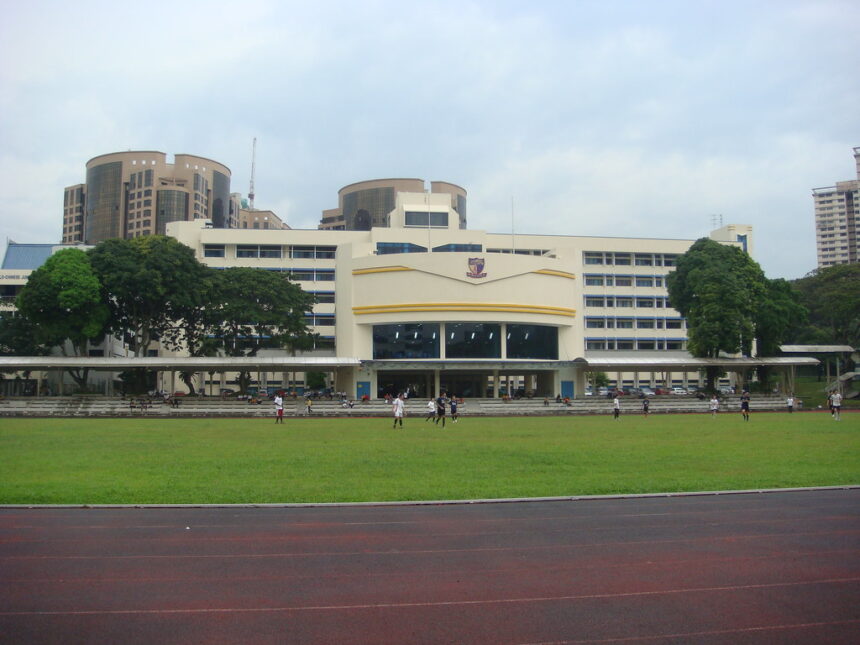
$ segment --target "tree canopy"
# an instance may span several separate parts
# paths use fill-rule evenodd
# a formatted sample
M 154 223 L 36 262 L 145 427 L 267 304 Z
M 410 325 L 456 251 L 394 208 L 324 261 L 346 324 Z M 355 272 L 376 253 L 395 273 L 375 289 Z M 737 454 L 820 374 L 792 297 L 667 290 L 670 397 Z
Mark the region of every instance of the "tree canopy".
M 756 315 L 759 305 L 767 290 L 765 276 L 760 267 L 740 248 L 721 244 L 707 238 L 696 240 L 687 252 L 678 257 L 675 270 L 666 277 L 670 304 L 688 319 L 688 349 L 695 357 L 714 358 L 721 352 L 732 353 L 742 352 L 749 355 L 755 334 Z
M 860 263 L 838 265 L 816 270 L 794 283 L 801 296 L 801 301 L 809 311 L 809 323 L 798 331 L 795 338 L 797 342 L 816 344 L 846 344 L 856 348 L 860 345 Z
M 129 239 L 110 239 L 99 244 L 88 252 L 94 269 L 107 293 L 113 329 L 127 333 L 131 348 L 140 356 L 145 356 L 154 340 L 160 340 L 164 346 L 171 349 L 179 347 L 182 336 L 180 323 L 189 312 L 203 305 L 207 295 L 204 283 L 209 270 L 196 259 L 191 249 L 172 238 L 161 236 L 146 236 Z
M 90 341 L 102 339 L 110 325 L 110 313 L 98 278 L 95 274 L 86 253 L 78 249 L 64 249 L 54 254 L 39 268 L 30 275 L 27 283 L 18 296 L 16 304 L 19 312 L 31 325 L 35 343 L 42 346 L 58 346 L 65 354 L 65 342 L 70 341 L 74 355 L 85 355 Z M 68 369 L 70 374 L 82 389 L 86 388 L 88 370 Z

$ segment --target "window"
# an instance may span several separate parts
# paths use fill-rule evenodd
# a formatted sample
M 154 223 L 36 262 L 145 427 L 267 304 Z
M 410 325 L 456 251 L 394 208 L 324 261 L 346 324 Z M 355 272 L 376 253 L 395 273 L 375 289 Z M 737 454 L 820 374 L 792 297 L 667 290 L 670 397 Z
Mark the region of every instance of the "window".
M 311 292 L 315 297 L 317 303 L 335 303 L 335 292 Z
M 456 252 L 479 253 L 483 250 L 481 244 L 448 244 L 432 248 L 434 252 Z
M 654 287 L 654 281 L 652 277 L 642 276 L 636 277 L 636 287 Z
M 605 340 L 586 340 L 586 350 L 603 350 L 606 348 L 606 344 Z
M 665 323 L 666 329 L 682 329 L 682 321 L 679 319 L 667 319 Z
M 615 286 L 622 287 L 627 287 L 632 286 L 632 276 L 615 276 Z
M 633 299 L 626 297 L 618 297 L 615 299 L 617 307 L 633 307 Z
M 654 263 L 652 254 L 635 254 L 635 266 L 653 266 Z
M 335 270 L 316 270 L 315 277 L 317 281 L 335 281 Z
M 316 259 L 334 259 L 336 255 L 336 247 L 332 246 L 320 246 L 315 248 Z
M 654 298 L 636 298 L 636 306 L 642 308 L 654 308 Z
M 585 284 L 588 286 L 604 286 L 604 280 L 603 276 L 595 275 L 585 275 Z
M 204 246 L 204 257 L 216 257 L 221 258 L 225 257 L 225 245 L 214 245 L 208 244 Z
M 589 265 L 603 265 L 603 253 L 597 252 L 584 252 L 584 264 Z
M 605 320 L 600 318 L 586 318 L 586 328 L 605 328 Z
M 683 350 L 683 342 L 675 340 L 665 340 L 665 346 L 666 350 Z
M 588 307 L 604 307 L 604 297 L 587 296 L 585 299 L 585 305 Z
M 237 245 L 236 250 L 236 258 L 255 258 L 259 257 L 259 247 L 256 245 Z
M 640 350 L 652 350 L 656 349 L 655 340 L 639 340 L 636 347 Z
M 451 358 L 501 358 L 501 325 L 493 323 L 448 323 L 445 327 L 445 337 L 446 357 Z
M 409 253 L 419 253 L 426 252 L 428 248 L 410 243 L 378 242 L 377 245 L 377 255 Z
M 290 250 L 290 258 L 315 258 L 315 248 L 312 246 L 293 246 Z
M 281 258 L 281 246 L 268 246 L 264 245 L 260 246 L 260 250 L 259 257 L 264 258 Z
M 440 358 L 440 342 L 441 338 L 440 325 L 436 323 L 409 323 L 405 324 L 373 325 L 373 359 L 401 359 Z
M 634 346 L 634 340 L 616 340 L 616 350 L 632 350 Z
M 506 338 L 507 358 L 512 359 L 525 359 L 558 360 L 558 331 L 556 327 L 540 325 L 514 324 L 508 324 Z
M 408 227 L 421 227 L 444 228 L 448 228 L 448 212 L 437 212 L 417 211 L 405 211 L 405 225 Z
M 622 329 L 633 329 L 633 319 L 618 318 L 615 322 L 617 328 Z
M 629 253 L 615 253 L 614 257 L 614 261 L 615 265 L 631 265 L 631 257 Z
M 675 254 L 663 254 L 663 266 L 670 267 L 675 266 L 676 260 L 678 256 Z
M 312 270 L 292 269 L 290 272 L 290 278 L 295 281 L 314 281 L 314 271 Z
M 655 328 L 655 321 L 652 319 L 638 319 L 636 327 L 639 329 L 651 329 Z

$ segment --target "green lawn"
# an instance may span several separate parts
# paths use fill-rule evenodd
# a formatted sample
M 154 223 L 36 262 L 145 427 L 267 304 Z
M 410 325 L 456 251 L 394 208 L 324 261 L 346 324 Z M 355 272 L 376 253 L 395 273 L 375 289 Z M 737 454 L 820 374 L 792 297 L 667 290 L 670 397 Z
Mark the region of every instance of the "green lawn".
M 288 419 L 282 427 L 263 419 L 156 420 L 152 419 L 0 419 L 0 503 L 267 503 L 490 498 L 712 490 L 860 484 L 860 415 L 848 414 L 837 424 L 827 413 L 755 414 L 748 424 L 737 414 L 722 414 L 716 420 L 704 415 L 626 416 L 616 423 L 609 417 L 467 418 L 442 430 L 418 418 L 407 418 L 405 430 L 392 430 L 388 419 Z

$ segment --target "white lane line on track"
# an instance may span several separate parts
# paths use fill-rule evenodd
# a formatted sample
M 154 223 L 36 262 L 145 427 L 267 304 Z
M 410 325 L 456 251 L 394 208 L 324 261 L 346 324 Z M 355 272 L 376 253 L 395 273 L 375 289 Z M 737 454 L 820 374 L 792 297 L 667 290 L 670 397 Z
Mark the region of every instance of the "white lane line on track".
M 168 609 L 73 610 L 47 611 L 0 611 L 0 617 L 22 616 L 83 615 L 180 614 L 258 613 L 321 611 L 345 611 L 375 609 L 402 609 L 428 607 L 470 606 L 500 604 L 535 603 L 594 600 L 605 600 L 634 597 L 641 597 L 697 593 L 713 593 L 782 588 L 831 584 L 840 584 L 860 582 L 860 577 L 812 580 L 797 582 L 691 588 L 653 591 L 560 596 L 451 601 L 397 603 L 373 603 L 369 604 L 234 608 Z

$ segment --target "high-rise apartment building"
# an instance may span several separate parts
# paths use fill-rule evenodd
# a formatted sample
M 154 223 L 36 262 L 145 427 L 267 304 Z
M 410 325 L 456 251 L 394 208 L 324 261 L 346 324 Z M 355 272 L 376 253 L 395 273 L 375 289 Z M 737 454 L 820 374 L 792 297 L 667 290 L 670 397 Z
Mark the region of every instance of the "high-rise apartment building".
M 856 167 L 857 180 L 838 182 L 833 186 L 813 189 L 816 232 L 817 260 L 819 268 L 860 261 L 858 254 L 858 221 L 860 221 L 860 147 L 853 148 Z
M 231 170 L 219 162 L 193 155 L 175 154 L 174 163 L 167 163 L 167 154 L 156 151 L 128 151 L 97 156 L 86 163 L 86 183 L 65 188 L 64 204 L 63 242 L 93 244 L 112 238 L 126 238 L 165 233 L 167 222 L 209 219 L 215 228 L 236 228 L 239 220 L 238 203 L 230 194 Z

